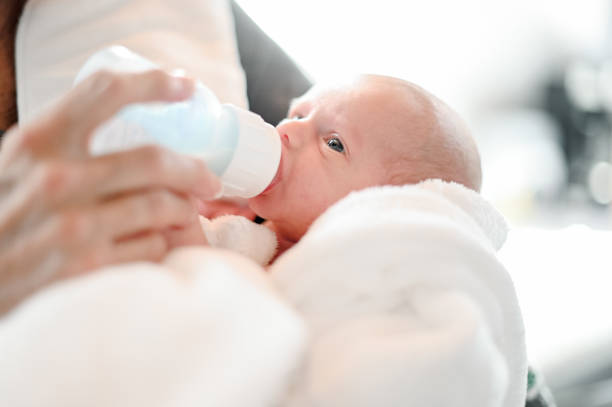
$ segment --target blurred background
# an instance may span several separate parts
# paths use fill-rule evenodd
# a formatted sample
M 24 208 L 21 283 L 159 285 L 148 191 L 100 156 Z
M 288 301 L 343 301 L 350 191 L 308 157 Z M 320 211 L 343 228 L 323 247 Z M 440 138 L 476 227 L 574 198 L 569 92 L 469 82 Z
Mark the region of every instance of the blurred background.
M 533 1 L 449 0 L 410 1 L 380 0 L 374 2 L 339 0 L 238 0 L 240 5 L 298 64 L 312 81 L 325 81 L 359 72 L 386 74 L 413 81 L 441 97 L 466 118 L 478 142 L 483 158 L 484 184 L 482 193 L 507 216 L 512 229 L 500 256 L 514 278 L 525 321 L 530 362 L 544 374 L 559 407 L 612 406 L 612 186 L 612 0 Z

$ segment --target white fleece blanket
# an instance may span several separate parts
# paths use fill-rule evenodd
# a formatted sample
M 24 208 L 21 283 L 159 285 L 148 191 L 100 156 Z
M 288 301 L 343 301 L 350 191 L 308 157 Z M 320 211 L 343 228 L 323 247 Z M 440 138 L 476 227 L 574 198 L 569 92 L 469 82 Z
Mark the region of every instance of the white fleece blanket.
M 114 267 L 43 290 L 0 321 L 0 405 L 21 406 L 287 406 L 338 406 L 517 407 L 525 405 L 526 361 L 522 320 L 511 279 L 495 255 L 505 238 L 506 228 L 502 216 L 477 194 L 458 185 L 435 180 L 414 186 L 374 188 L 354 193 L 332 207 L 315 222 L 305 237 L 267 270 L 243 256 L 221 248 L 188 248 L 175 251 L 160 265 L 140 263 Z M 242 240 L 238 245 L 245 254 L 257 246 Z M 231 245 L 232 239 L 218 239 L 218 246 Z M 239 237 L 250 236 L 241 225 Z

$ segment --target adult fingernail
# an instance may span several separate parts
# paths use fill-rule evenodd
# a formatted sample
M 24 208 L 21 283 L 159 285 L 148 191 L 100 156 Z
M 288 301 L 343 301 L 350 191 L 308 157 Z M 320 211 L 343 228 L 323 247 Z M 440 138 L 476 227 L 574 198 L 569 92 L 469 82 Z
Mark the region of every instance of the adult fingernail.
M 210 177 L 202 182 L 199 186 L 199 197 L 207 201 L 214 200 L 220 198 L 223 194 L 223 188 L 218 178 L 214 177 Z
M 184 69 L 176 68 L 178 69 L 173 69 L 170 73 L 171 76 L 178 77 L 187 77 L 186 72 Z
M 220 188 L 216 194 L 214 195 L 213 200 L 215 200 L 221 198 L 223 195 L 223 187 L 224 186 L 220 185 Z
M 199 198 L 190 195 L 188 199 L 193 208 L 197 211 L 200 209 L 202 202 Z
M 198 197 L 206 201 L 207 201 L 219 198 L 223 192 L 222 184 L 219 178 L 209 170 L 204 159 L 195 156 L 191 162 L 198 175 L 195 187 Z
M 206 203 L 203 201 L 199 199 L 197 199 L 196 202 L 197 207 L 196 208 L 199 214 L 201 214 L 206 211 L 207 207 Z
M 193 87 L 192 81 L 188 78 L 180 77 L 173 76 L 170 80 L 169 86 L 169 90 L 172 97 L 178 97 L 176 98 L 184 97 L 188 96 L 192 91 Z

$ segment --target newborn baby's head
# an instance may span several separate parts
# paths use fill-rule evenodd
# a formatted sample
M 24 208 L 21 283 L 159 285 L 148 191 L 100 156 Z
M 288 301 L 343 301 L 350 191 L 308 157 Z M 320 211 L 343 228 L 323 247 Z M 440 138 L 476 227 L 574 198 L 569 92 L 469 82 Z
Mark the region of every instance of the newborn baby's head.
M 277 129 L 282 142 L 282 156 L 279 171 L 273 183 L 261 194 L 249 201 L 250 207 L 260 216 L 273 222 L 276 232 L 295 242 L 302 237 L 312 222 L 331 205 L 352 191 L 376 185 L 399 185 L 417 183 L 430 177 L 460 183 L 478 192 L 481 181 L 480 159 L 477 148 L 466 127 L 457 114 L 437 98 L 414 84 L 395 78 L 370 75 L 364 75 L 344 84 L 332 86 L 315 86 L 292 103 L 287 119 L 278 124 Z

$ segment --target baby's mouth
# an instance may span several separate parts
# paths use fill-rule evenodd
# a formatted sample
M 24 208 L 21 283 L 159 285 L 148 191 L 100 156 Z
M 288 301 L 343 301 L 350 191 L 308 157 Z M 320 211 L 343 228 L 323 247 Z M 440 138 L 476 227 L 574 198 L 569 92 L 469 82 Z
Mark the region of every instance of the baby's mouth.
M 265 194 L 275 187 L 281 181 L 282 177 L 282 166 L 283 162 L 282 153 L 281 156 L 276 174 L 268 186 L 261 194 Z

